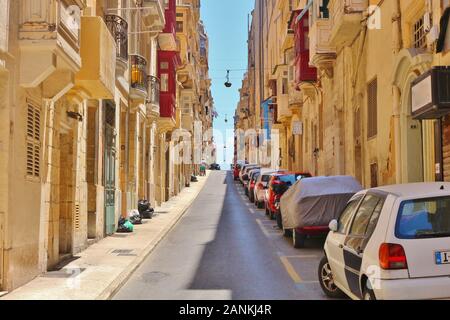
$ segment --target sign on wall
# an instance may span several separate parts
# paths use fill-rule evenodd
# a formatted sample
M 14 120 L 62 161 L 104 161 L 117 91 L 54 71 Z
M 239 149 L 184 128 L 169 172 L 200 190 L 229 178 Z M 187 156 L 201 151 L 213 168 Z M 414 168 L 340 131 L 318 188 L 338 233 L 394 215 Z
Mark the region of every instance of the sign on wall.
M 294 121 L 292 124 L 292 134 L 295 135 L 303 135 L 303 123 L 300 121 Z

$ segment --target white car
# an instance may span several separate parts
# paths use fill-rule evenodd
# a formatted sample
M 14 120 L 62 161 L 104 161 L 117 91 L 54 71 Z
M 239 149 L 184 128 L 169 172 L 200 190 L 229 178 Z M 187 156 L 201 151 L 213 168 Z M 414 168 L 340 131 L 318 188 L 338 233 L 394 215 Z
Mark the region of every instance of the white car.
M 363 191 L 355 195 L 349 202 L 338 221 L 334 220 L 330 224 L 330 231 L 325 244 L 325 256 L 320 263 L 318 274 L 321 287 L 329 297 L 338 298 L 345 294 L 353 299 L 375 300 L 422 299 L 443 299 L 450 298 L 450 183 L 418 183 L 413 184 L 390 186 Z

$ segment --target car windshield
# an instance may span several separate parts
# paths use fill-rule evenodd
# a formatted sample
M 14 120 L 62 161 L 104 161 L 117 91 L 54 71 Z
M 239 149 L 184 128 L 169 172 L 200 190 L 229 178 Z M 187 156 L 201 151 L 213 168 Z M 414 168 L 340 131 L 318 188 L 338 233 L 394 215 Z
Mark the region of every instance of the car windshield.
M 403 239 L 434 238 L 445 237 L 450 237 L 450 197 L 439 197 L 441 198 L 421 199 L 408 201 L 404 201 L 400 207 L 396 230 L 396 237 Z
M 279 180 L 282 182 L 286 183 L 286 184 L 291 186 L 293 185 L 299 180 L 308 176 L 304 175 L 296 174 L 291 174 L 289 175 L 284 175 L 279 177 Z

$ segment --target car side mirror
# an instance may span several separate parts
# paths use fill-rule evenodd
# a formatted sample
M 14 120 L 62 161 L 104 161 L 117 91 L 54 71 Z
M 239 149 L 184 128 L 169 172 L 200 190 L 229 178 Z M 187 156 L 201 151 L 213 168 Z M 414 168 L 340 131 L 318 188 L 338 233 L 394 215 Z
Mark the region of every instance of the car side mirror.
M 336 219 L 332 220 L 329 224 L 329 229 L 333 232 L 337 232 L 339 228 L 339 223 Z

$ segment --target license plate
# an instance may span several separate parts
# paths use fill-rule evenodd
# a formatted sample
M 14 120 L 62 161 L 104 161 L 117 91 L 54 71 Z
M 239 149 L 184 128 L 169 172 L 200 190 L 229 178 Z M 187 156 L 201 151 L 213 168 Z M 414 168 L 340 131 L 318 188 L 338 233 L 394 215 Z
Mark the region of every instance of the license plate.
M 450 251 L 443 251 L 441 252 L 436 252 L 435 256 L 436 258 L 436 264 L 441 265 L 446 264 L 450 264 Z

